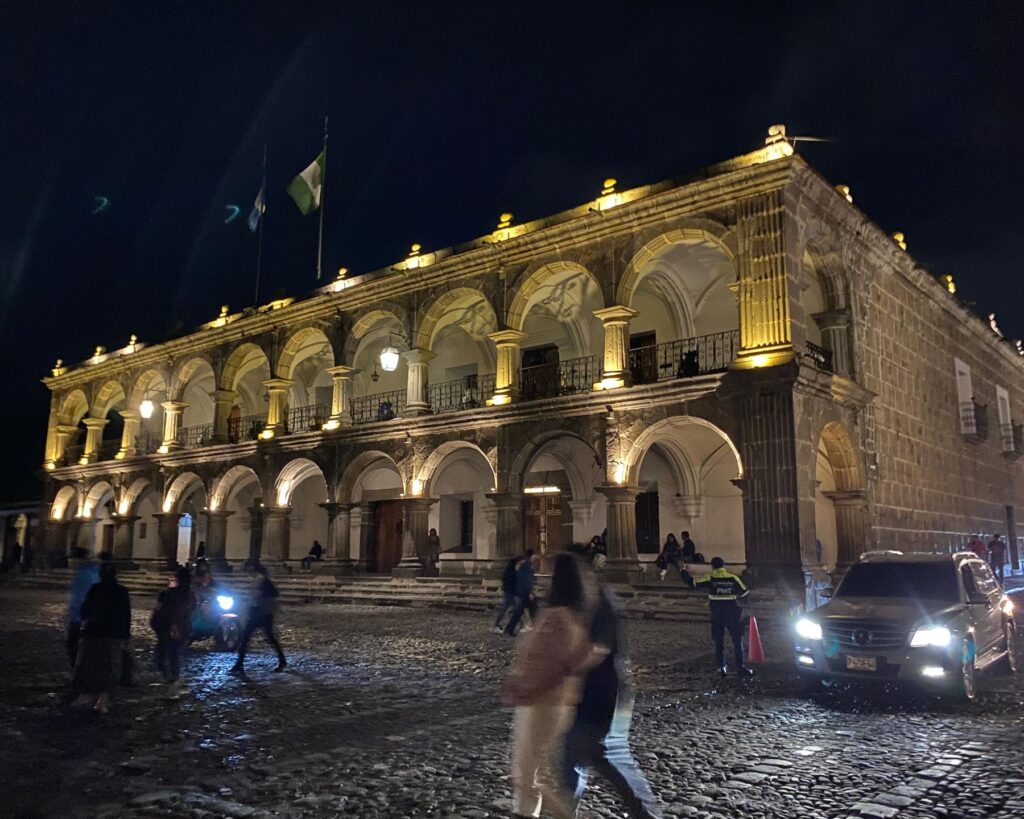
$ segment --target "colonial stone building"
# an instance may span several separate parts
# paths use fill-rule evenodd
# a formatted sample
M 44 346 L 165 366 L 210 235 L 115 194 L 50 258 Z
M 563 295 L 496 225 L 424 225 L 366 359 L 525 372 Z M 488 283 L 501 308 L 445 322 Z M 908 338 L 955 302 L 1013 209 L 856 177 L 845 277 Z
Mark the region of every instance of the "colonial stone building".
M 183 558 L 203 543 L 212 562 L 298 561 L 318 539 L 329 557 L 320 570 L 418 573 L 432 527 L 440 537 L 442 572 L 482 573 L 527 546 L 547 553 L 606 530 L 612 574 L 633 579 L 670 532 L 691 531 L 700 551 L 794 583 L 875 547 L 948 549 L 975 532 L 1002 532 L 1015 548 L 1014 514 L 1022 499 L 1018 468 L 1023 361 L 1015 348 L 959 303 L 951 288 L 915 264 L 900 235 L 888 235 L 797 155 L 776 126 L 763 148 L 686 177 L 621 192 L 610 179 L 595 200 L 546 219 L 516 225 L 508 213 L 491 234 L 450 249 L 413 252 L 389 269 L 340 278 L 307 297 L 221 315 L 190 335 L 154 346 L 138 342 L 53 371 L 47 444 L 46 549 L 60 553 L 75 542 L 142 565 Z

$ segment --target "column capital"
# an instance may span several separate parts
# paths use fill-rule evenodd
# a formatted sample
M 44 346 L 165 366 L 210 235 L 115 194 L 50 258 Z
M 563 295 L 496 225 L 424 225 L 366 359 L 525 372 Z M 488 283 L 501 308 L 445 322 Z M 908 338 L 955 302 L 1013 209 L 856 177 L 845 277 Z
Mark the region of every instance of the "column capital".
M 234 390 L 224 389 L 217 388 L 211 393 L 211 397 L 216 401 L 233 402 L 238 395 L 238 392 Z
M 78 428 L 73 425 L 59 424 L 54 428 L 58 434 L 66 435 L 70 435 L 75 433 Z
M 137 421 L 141 419 L 141 414 L 139 410 L 125 409 L 119 411 L 122 418 L 126 421 Z
M 112 517 L 112 519 L 115 525 L 122 525 L 133 524 L 142 518 L 138 515 L 117 514 Z
M 638 311 L 632 308 L 621 305 L 614 305 L 593 311 L 593 315 L 603 322 L 606 325 L 616 323 L 628 323 L 630 320 L 638 315 Z
M 316 504 L 321 508 L 325 510 L 331 519 L 342 511 L 347 511 L 347 504 L 329 501 L 327 502 Z
M 428 364 L 431 360 L 435 358 L 435 354 L 428 350 L 420 348 L 413 348 L 402 353 L 401 356 L 406 360 L 407 364 L 413 365 L 418 364 Z
M 527 338 L 527 334 L 517 330 L 506 329 L 493 332 L 488 334 L 488 338 L 499 347 L 518 344 Z
M 263 381 L 262 385 L 272 392 L 277 391 L 281 392 L 289 390 L 295 382 L 293 379 L 275 377 Z
M 633 502 L 642 491 L 641 487 L 635 486 L 606 484 L 594 488 L 595 490 L 605 496 L 609 503 L 622 503 Z
M 515 507 L 519 507 L 522 503 L 524 495 L 520 494 L 505 492 L 495 492 L 491 493 L 485 493 L 485 497 L 492 501 L 496 509 L 505 509 Z
M 182 412 L 188 407 L 187 403 L 179 401 L 172 401 L 167 401 L 161 402 L 161 407 L 167 411 L 173 413 L 178 412 Z
M 260 508 L 262 513 L 265 517 L 278 518 L 287 518 L 292 513 L 292 507 L 288 506 L 265 506 Z
M 356 368 L 344 365 L 339 365 L 337 366 L 325 368 L 326 371 L 331 375 L 333 379 L 346 379 L 351 378 L 358 374 L 360 370 Z
M 176 521 L 180 519 L 184 513 L 180 512 L 156 512 L 151 515 L 159 521 L 165 521 L 163 520 L 173 519 Z
M 226 519 L 236 513 L 234 511 L 202 509 L 202 514 L 206 515 L 209 518 L 213 518 Z
M 823 491 L 822 494 L 833 501 L 835 506 L 848 506 L 852 507 L 865 506 L 867 502 L 867 490 L 859 489 L 852 490 L 839 490 Z
M 97 429 L 101 430 L 108 424 L 108 420 L 104 418 L 98 418 L 88 417 L 83 419 L 84 425 L 90 430 Z

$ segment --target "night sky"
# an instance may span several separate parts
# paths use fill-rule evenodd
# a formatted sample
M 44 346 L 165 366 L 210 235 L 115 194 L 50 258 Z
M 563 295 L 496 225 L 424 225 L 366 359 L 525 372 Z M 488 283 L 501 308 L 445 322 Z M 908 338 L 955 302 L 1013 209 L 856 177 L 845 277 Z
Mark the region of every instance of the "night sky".
M 298 297 L 314 287 L 316 217 L 302 217 L 283 187 L 319 153 L 322 115 L 331 121 L 326 208 L 325 270 L 369 271 L 403 258 L 414 241 L 428 251 L 489 232 L 506 209 L 520 222 L 565 209 L 597 195 L 603 177 L 615 176 L 623 189 L 675 175 L 755 149 L 771 123 L 786 122 L 790 133 L 834 139 L 797 148 L 833 182 L 850 184 L 857 204 L 887 231 L 903 230 L 914 257 L 937 273 L 954 273 L 963 297 L 984 314 L 995 310 L 1008 337 L 1024 335 L 1019 237 L 1024 218 L 1024 55 L 1024 4 L 856 2 L 761 3 L 329 3 L 319 9 L 298 4 L 65 2 L 6 3 L 0 13 L 0 359 L 5 381 L 0 417 L 0 501 L 37 496 L 49 395 L 39 381 L 58 358 L 80 362 L 98 345 L 121 347 L 132 333 L 149 342 L 215 317 L 224 302 L 236 310 L 252 303 L 256 245 L 244 222 L 258 188 L 262 145 L 270 145 L 262 302 L 281 291 Z M 233 204 L 242 214 L 226 225 Z

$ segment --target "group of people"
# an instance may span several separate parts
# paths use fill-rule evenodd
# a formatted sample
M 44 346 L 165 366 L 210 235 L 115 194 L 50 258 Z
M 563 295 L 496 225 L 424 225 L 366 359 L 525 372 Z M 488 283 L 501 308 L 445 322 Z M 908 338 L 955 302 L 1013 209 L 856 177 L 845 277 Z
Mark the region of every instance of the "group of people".
M 674 533 L 669 533 L 655 563 L 660 572 L 660 579 L 664 580 L 670 566 L 678 571 L 681 577 L 689 585 L 693 586 L 693 578 L 685 568 L 686 564 L 705 563 L 704 555 L 698 552 L 695 544 L 688 531 L 683 531 L 681 535 L 683 540 L 682 544 L 677 540 Z
M 978 535 L 972 535 L 968 543 L 968 549 L 988 562 L 994 574 L 1003 582 L 1006 562 L 1006 545 L 998 534 L 994 534 L 991 540 L 987 543 Z
M 103 553 L 93 562 L 85 549 L 77 548 L 71 552 L 74 570 L 69 591 L 65 647 L 72 672 L 72 690 L 80 704 L 91 704 L 98 713 L 107 713 L 119 685 L 132 685 L 132 654 L 130 647 L 132 607 L 128 590 L 118 582 L 116 566 Z M 197 620 L 210 615 L 217 587 L 205 559 L 196 560 L 194 570 L 179 565 L 169 575 L 167 588 L 159 594 L 149 622 L 155 636 L 154 663 L 168 687 L 170 697 L 180 696 L 183 686 L 181 675 L 181 655 L 192 639 Z M 276 671 L 283 671 L 288 663 L 273 628 L 280 594 L 262 564 L 256 562 L 249 565 L 252 578 L 248 612 L 239 640 L 237 659 L 230 673 L 243 675 L 245 658 L 250 641 L 257 630 L 261 631 L 278 655 Z

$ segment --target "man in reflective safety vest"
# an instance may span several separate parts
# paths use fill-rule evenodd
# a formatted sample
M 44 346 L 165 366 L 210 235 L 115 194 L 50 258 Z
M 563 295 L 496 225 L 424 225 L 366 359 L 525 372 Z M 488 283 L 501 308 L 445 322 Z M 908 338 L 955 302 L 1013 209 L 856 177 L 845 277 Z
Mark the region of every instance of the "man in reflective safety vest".
M 727 674 L 727 668 L 724 657 L 724 639 L 727 630 L 733 643 L 736 670 L 740 676 L 753 676 L 753 670 L 745 667 L 742 642 L 742 612 L 738 601 L 748 595 L 748 589 L 741 579 L 724 568 L 724 560 L 720 557 L 714 557 L 711 562 L 712 570 L 709 574 L 696 578 L 695 586 L 707 590 L 709 600 L 712 638 L 715 645 L 715 659 L 723 677 Z

